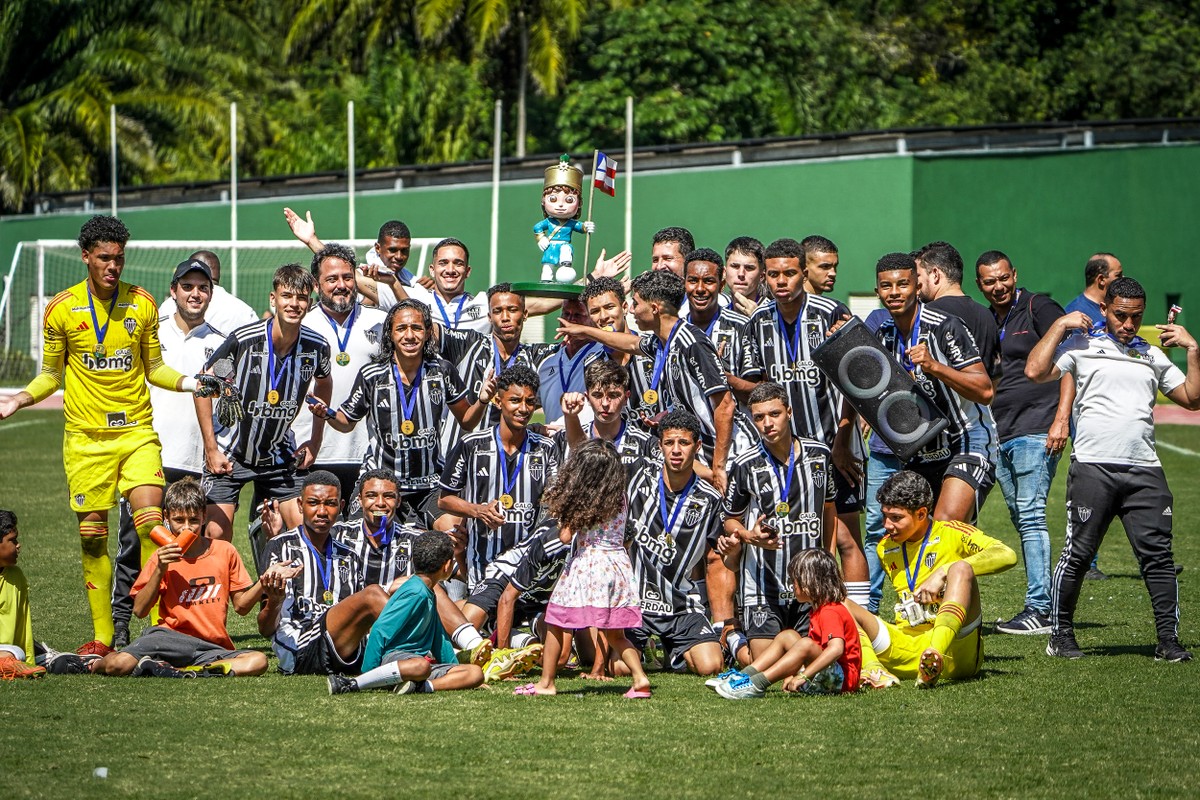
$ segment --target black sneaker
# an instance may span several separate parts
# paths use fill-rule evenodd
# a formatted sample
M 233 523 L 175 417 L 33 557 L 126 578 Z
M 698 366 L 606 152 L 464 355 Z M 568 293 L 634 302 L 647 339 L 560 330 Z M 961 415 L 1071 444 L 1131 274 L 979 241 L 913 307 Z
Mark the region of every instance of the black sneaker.
M 130 642 L 130 634 L 127 624 L 119 624 L 115 626 L 112 644 L 113 650 L 120 650 L 128 646 Z
M 174 678 L 179 679 L 196 677 L 195 673 L 183 671 L 175 668 L 163 661 L 156 660 L 145 656 L 139 662 L 131 674 L 134 677 Z
M 1088 569 L 1084 576 L 1084 580 L 1101 581 L 1109 579 L 1109 576 L 1102 571 L 1097 567 L 1093 567 Z
M 337 674 L 330 674 L 327 676 L 328 690 L 330 695 L 358 692 L 359 688 L 354 679 Z
M 1083 658 L 1085 654 L 1080 648 L 1072 631 L 1051 635 L 1046 648 L 1047 656 L 1066 658 L 1072 660 Z
M 1156 647 L 1154 657 L 1156 661 L 1164 661 L 1176 663 L 1191 661 L 1193 657 L 1191 652 L 1185 649 L 1176 637 L 1166 640 L 1160 641 Z
M 66 674 L 87 674 L 91 671 L 88 668 L 89 659 L 85 659 L 74 653 L 63 653 L 52 648 L 43 642 L 35 641 L 34 651 L 36 664 L 45 667 L 48 673 L 57 675 Z M 98 660 L 92 657 L 91 661 Z
M 1031 608 L 1027 607 L 1008 621 L 999 621 L 995 627 L 996 631 L 1004 634 L 1019 635 L 1041 635 L 1051 633 L 1051 623 L 1047 616 Z

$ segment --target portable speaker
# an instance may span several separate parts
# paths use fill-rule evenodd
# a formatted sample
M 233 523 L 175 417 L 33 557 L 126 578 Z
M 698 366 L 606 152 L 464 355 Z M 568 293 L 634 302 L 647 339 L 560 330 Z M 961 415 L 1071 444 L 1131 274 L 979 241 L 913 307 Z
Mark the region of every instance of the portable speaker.
M 948 420 L 917 388 L 913 379 L 881 344 L 862 321 L 855 317 L 813 350 L 812 359 L 822 371 L 846 397 L 859 414 L 870 424 L 898 458 L 907 462 L 947 426 Z

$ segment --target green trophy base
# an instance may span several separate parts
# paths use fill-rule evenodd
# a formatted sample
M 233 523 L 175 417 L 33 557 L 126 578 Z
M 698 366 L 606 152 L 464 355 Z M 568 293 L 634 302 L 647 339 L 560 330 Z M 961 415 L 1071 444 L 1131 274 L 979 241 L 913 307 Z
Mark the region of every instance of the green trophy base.
M 512 291 L 523 296 L 562 299 L 577 299 L 582 292 L 585 286 L 577 284 L 564 284 L 553 282 L 528 281 L 512 283 Z

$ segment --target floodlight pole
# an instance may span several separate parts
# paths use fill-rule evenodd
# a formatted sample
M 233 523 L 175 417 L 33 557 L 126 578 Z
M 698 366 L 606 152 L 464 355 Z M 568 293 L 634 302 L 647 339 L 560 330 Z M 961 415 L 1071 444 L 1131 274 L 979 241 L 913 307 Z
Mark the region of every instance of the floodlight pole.
M 111 199 L 111 215 L 115 217 L 118 215 L 118 168 L 117 161 L 118 155 L 116 117 L 116 107 L 113 103 L 110 107 L 110 177 Z
M 230 107 L 230 230 L 231 249 L 230 270 L 230 292 L 237 297 L 238 291 L 238 256 L 237 241 L 238 237 L 237 194 L 237 106 L 236 102 L 231 102 Z
M 490 234 L 489 287 L 498 284 L 498 237 L 500 193 L 501 137 L 502 115 L 502 101 L 498 99 L 495 103 L 494 124 L 494 144 L 492 178 L 491 224 Z
M 349 240 L 355 239 L 356 217 L 355 194 L 355 134 L 354 101 L 350 100 L 347 104 L 348 148 L 348 214 Z
M 633 181 L 633 126 L 634 116 L 632 96 L 627 96 L 626 105 L 625 180 L 624 193 L 625 199 L 624 248 L 626 252 L 632 252 Z M 632 272 L 632 261 L 626 271 L 626 280 L 630 279 Z

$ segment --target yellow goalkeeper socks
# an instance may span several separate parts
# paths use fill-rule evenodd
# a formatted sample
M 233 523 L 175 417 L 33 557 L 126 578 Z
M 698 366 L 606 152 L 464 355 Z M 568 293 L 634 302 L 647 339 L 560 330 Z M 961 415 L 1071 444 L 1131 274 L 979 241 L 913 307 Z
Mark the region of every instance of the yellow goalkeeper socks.
M 133 511 L 132 520 L 140 541 L 141 566 L 144 567 L 157 548 L 150 537 L 151 531 L 163 521 L 162 509 L 157 506 L 147 506 Z M 150 621 L 153 626 L 159 624 L 160 618 L 159 606 L 157 602 L 150 610 Z
M 108 553 L 108 527 L 106 522 L 80 521 L 79 526 L 83 575 L 94 627 L 94 638 L 111 647 L 114 631 L 111 600 L 113 577 L 112 563 Z
M 860 628 L 859 633 L 859 639 L 861 651 L 861 671 L 865 673 L 874 668 L 882 668 L 882 665 L 874 648 L 871 638 L 864 632 Z
M 940 653 L 945 654 L 964 624 L 966 611 L 960 604 L 953 602 L 942 602 L 935 620 L 929 645 Z

